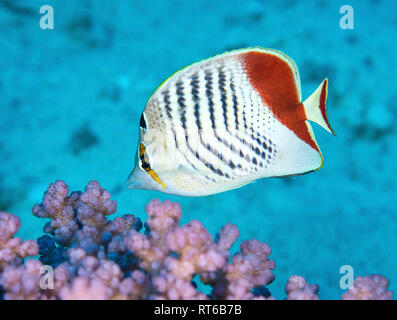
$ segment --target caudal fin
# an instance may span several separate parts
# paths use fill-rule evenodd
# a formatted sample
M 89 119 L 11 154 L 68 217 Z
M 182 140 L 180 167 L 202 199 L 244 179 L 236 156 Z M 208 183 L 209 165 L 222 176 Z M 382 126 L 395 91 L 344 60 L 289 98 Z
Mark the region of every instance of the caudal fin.
M 335 135 L 335 134 L 328 121 L 326 111 L 326 107 L 327 89 L 328 79 L 326 78 L 314 92 L 310 97 L 303 102 L 304 109 L 306 116 L 307 120 L 313 121 L 321 126 L 329 132 Z

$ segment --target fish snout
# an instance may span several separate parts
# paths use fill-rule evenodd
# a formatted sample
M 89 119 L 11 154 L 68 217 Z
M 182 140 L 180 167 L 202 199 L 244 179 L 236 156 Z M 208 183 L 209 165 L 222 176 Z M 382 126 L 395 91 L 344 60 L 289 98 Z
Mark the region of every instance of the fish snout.
M 156 182 L 145 172 L 138 167 L 135 167 L 126 180 L 125 183 L 127 185 L 128 189 L 138 189 L 153 190 L 157 190 Z

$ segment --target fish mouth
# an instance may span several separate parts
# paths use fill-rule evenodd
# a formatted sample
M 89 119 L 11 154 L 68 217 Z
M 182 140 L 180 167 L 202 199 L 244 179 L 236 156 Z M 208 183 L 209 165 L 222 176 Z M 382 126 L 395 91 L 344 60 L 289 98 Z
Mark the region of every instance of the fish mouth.
M 136 167 L 129 175 L 125 181 L 125 185 L 126 185 L 128 189 L 139 189 L 141 188 L 141 184 L 140 184 L 138 175 L 139 175 L 136 169 Z
M 136 167 L 130 174 L 127 178 L 125 182 L 126 185 L 128 189 L 139 189 L 152 190 L 156 190 L 158 189 L 156 185 L 157 183 L 145 172 Z

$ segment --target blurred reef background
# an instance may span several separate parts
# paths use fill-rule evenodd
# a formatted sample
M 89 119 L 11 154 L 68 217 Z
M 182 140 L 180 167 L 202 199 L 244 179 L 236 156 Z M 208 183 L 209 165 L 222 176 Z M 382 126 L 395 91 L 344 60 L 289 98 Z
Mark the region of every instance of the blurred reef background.
M 82 190 L 89 180 L 98 180 L 119 204 L 118 214 L 132 213 L 145 220 L 144 207 L 152 198 L 168 199 L 180 202 L 184 213 L 182 222 L 198 219 L 214 234 L 226 221 L 236 224 L 241 232 L 239 240 L 255 238 L 268 243 L 273 250 L 271 256 L 276 262 L 275 275 L 278 283 L 285 283 L 291 274 L 300 274 L 310 282 L 320 284 L 320 294 L 323 299 L 339 298 L 342 291 L 339 287 L 339 268 L 343 265 L 352 265 L 356 276 L 380 272 L 390 280 L 392 290 L 397 291 L 397 238 L 395 161 L 397 157 L 396 131 L 397 109 L 397 92 L 395 77 L 397 69 L 397 4 L 394 0 L 339 1 L 191 0 L 82 0 L 78 1 L 46 0 L 0 0 L 0 210 L 16 214 L 23 220 L 19 235 L 24 239 L 35 239 L 42 234 L 43 222 L 31 214 L 32 205 L 39 202 L 48 185 L 58 179 L 66 181 L 71 190 Z M 307 98 L 327 75 L 329 80 L 328 116 L 337 138 L 313 124 L 316 136 L 325 158 L 325 165 L 320 171 L 307 175 L 284 179 L 265 179 L 233 191 L 203 198 L 184 198 L 146 191 L 127 190 L 123 183 L 132 169 L 137 145 L 139 118 L 147 100 L 160 83 L 177 70 L 189 64 L 225 51 L 250 46 L 261 46 L 281 50 L 295 60 L 300 70 L 303 98 Z M 55 30 L 43 30 L 39 28 L 40 5 L 52 5 L 55 13 Z M 354 10 L 354 30 L 344 30 L 339 27 L 340 6 L 350 4 Z M 283 287 L 270 284 L 269 289 L 276 298 L 284 297 Z

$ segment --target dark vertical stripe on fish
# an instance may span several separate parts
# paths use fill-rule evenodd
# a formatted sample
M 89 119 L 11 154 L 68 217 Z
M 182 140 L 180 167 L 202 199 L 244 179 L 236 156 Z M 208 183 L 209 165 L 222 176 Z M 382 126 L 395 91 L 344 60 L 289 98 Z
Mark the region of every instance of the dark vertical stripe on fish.
M 212 171 L 217 174 L 224 177 L 224 173 L 218 168 L 214 168 L 214 166 L 206 161 L 203 161 L 200 156 L 198 152 L 190 145 L 188 132 L 186 130 L 186 110 L 185 99 L 183 90 L 184 90 L 183 84 L 180 80 L 175 84 L 176 86 L 176 93 L 178 97 L 177 102 L 178 100 L 179 107 L 180 109 L 182 126 L 184 130 L 184 132 L 186 144 L 190 152 L 200 161 L 205 165 Z M 207 150 L 208 149 L 212 151 L 210 146 L 207 146 Z M 196 170 L 197 170 L 191 162 L 190 162 L 193 166 Z M 217 155 L 219 156 L 218 152 Z
M 213 97 L 212 86 L 212 74 L 208 71 L 206 69 L 205 74 L 206 85 L 205 83 L 206 90 L 206 94 L 208 101 L 210 115 L 211 125 L 212 123 L 212 128 L 215 129 L 214 107 Z
M 227 96 L 225 87 L 226 85 L 226 76 L 221 66 L 219 69 L 218 67 L 218 74 L 219 82 L 218 80 L 219 86 L 219 90 L 221 95 L 221 99 L 223 114 L 224 124 L 227 131 L 229 131 L 228 127 L 227 106 Z
M 233 108 L 235 120 L 235 128 L 238 132 L 239 128 L 238 113 L 238 103 L 236 94 L 235 89 L 235 87 L 232 80 L 230 82 L 230 88 L 232 95 L 233 104 Z
M 172 120 L 170 104 L 170 98 L 169 91 L 167 90 L 163 90 L 165 91 L 162 91 L 163 98 L 163 102 L 165 106 L 166 113 L 170 124 L 171 126 L 171 131 L 173 135 L 173 140 L 175 141 L 175 145 L 178 150 L 178 144 L 176 136 L 176 133 L 174 129 Z
M 200 102 L 199 93 L 199 78 L 197 73 L 195 73 L 191 78 L 191 83 L 190 81 L 191 87 L 191 93 L 193 98 L 194 104 L 194 114 L 197 126 L 199 131 L 203 130 L 202 129 L 202 128 L 200 120 L 200 116 L 199 111 L 200 107 L 199 100 Z
M 162 93 L 164 98 L 164 102 L 167 115 L 169 119 L 172 119 L 171 113 L 170 102 L 170 97 L 169 92 L 168 90 L 164 90 Z
M 183 83 L 180 81 L 179 81 L 175 84 L 176 86 L 176 93 L 178 98 L 177 99 L 180 111 L 181 120 L 183 129 L 185 130 L 185 136 L 187 140 L 188 138 L 186 131 L 186 112 L 185 99 L 183 93 Z

